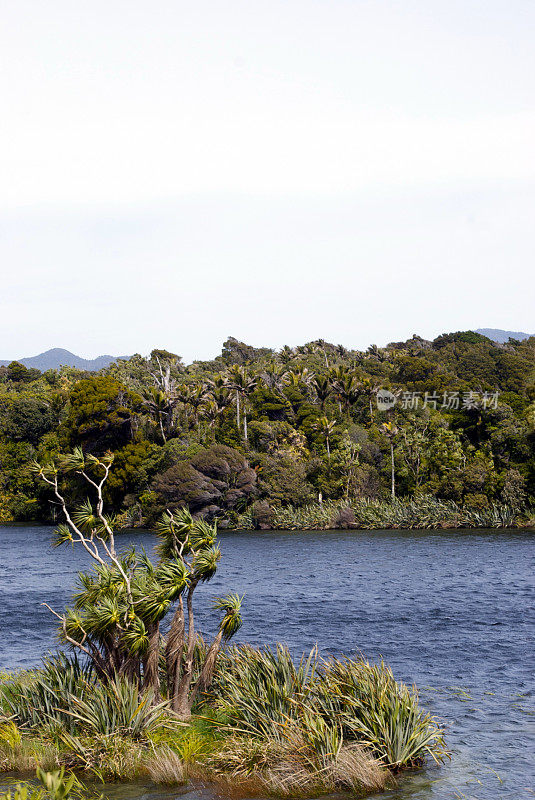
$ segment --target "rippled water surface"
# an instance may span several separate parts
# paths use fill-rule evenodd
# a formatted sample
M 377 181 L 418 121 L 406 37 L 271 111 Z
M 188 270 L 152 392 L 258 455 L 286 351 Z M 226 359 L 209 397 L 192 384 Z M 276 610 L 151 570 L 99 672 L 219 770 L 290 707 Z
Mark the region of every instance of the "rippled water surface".
M 522 800 L 535 797 L 535 623 L 534 602 L 535 532 L 448 531 L 353 532 L 309 532 L 221 533 L 223 557 L 217 577 L 199 591 L 199 621 L 206 633 L 214 629 L 217 617 L 210 609 L 211 598 L 227 591 L 245 592 L 244 625 L 237 638 L 257 645 L 285 640 L 295 653 L 310 649 L 317 642 L 322 650 L 337 654 L 361 652 L 371 659 L 386 658 L 397 677 L 420 687 L 422 702 L 447 724 L 452 762 L 408 776 L 395 789 L 380 797 L 401 800 L 451 800 L 461 798 Z M 0 668 L 9 669 L 31 666 L 54 645 L 55 621 L 40 604 L 45 601 L 59 610 L 66 604 L 77 572 L 88 564 L 84 551 L 50 548 L 50 527 L 0 527 Z M 171 797 L 173 791 L 125 784 L 114 791 L 117 800 L 138 797 Z M 155 540 L 149 532 L 123 533 L 124 546 L 133 542 L 151 552 Z M 186 793 L 198 799 L 202 793 L 195 791 Z

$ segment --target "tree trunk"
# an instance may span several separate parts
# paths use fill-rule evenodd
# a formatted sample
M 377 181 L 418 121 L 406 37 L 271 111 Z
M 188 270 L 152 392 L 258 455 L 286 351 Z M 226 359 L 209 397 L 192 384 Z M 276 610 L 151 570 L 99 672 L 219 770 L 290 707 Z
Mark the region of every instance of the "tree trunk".
M 391 451 L 391 490 L 392 500 L 396 499 L 395 498 L 395 477 L 394 454 L 394 447 L 392 441 L 390 445 Z
M 199 677 L 191 694 L 190 701 L 190 708 L 191 708 L 198 694 L 204 692 L 211 685 L 215 671 L 217 657 L 221 648 L 222 637 L 223 635 L 221 629 L 216 636 L 208 652 Z
M 160 636 L 159 623 L 154 623 L 149 629 L 149 647 L 147 655 L 144 661 L 143 680 L 143 690 L 152 689 L 154 693 L 153 701 L 156 703 L 160 701 L 160 687 L 158 671 L 159 659 L 159 650 Z
M 166 440 L 161 412 L 159 415 L 159 421 L 160 429 L 164 445 L 165 443 L 166 445 L 167 438 Z
M 185 627 L 183 598 L 180 596 L 178 605 L 175 611 L 171 624 L 166 644 L 165 653 L 166 668 L 168 687 L 168 697 L 174 697 L 175 681 L 180 674 L 180 665 L 184 644 L 184 637 Z
M 195 643 L 195 636 L 193 606 L 192 600 L 194 591 L 198 582 L 193 582 L 190 586 L 187 597 L 188 625 L 187 648 L 186 653 L 182 653 L 181 660 L 181 669 L 180 680 L 175 683 L 175 691 L 173 697 L 172 708 L 178 714 L 180 718 L 186 720 L 191 717 L 191 705 L 189 701 L 189 696 L 192 672 L 193 672 L 193 659 Z
M 248 438 L 247 421 L 247 414 L 244 408 L 244 438 L 245 442 L 248 442 Z
M 237 423 L 238 433 L 240 429 L 240 398 L 239 393 L 240 392 L 236 391 L 236 399 L 237 419 Z

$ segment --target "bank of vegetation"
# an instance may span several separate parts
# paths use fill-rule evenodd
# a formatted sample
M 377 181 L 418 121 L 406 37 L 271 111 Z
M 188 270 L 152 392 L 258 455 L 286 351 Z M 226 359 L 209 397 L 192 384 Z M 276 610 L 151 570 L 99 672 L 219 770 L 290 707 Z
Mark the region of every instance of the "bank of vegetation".
M 217 359 L 185 365 L 177 354 L 154 349 L 149 357 L 135 356 L 92 374 L 68 367 L 43 373 L 16 363 L 0 368 L 0 522 L 55 519 L 56 509 L 30 472 L 32 460 L 47 461 L 76 447 L 98 457 L 111 452 L 115 462 L 104 496 L 124 525 L 152 527 L 165 509 L 189 508 L 192 514 L 225 527 L 301 527 L 335 527 L 347 519 L 348 527 L 415 527 L 442 526 L 508 526 L 533 524 L 535 487 L 535 338 L 499 345 L 471 331 L 442 335 L 430 343 L 418 337 L 361 352 L 319 341 L 275 351 L 228 339 Z M 397 399 L 389 410 L 380 410 L 376 397 L 385 388 Z M 74 502 L 84 497 L 84 483 L 73 481 L 66 488 Z
M 386 664 L 371 665 L 363 658 L 320 657 L 316 649 L 296 661 L 285 646 L 259 649 L 230 643 L 242 623 L 242 597 L 233 593 L 214 599 L 215 629 L 211 638 L 200 636 L 194 611 L 197 592 L 214 577 L 221 557 L 215 525 L 194 517 L 186 510 L 167 511 L 157 523 L 157 558 L 153 561 L 133 547 L 116 548 L 115 517 L 105 512 L 104 493 L 112 473 L 113 457 L 88 455 L 79 449 L 52 462 L 32 466 L 35 476 L 48 489 L 64 519 L 55 532 L 55 544 L 85 549 L 94 566 L 79 575 L 71 606 L 60 610 L 43 601 L 58 622 L 58 635 L 66 650 L 31 671 L 2 676 L 0 683 L 0 768 L 6 771 L 40 770 L 44 779 L 61 788 L 67 768 L 104 780 L 146 777 L 167 785 L 199 780 L 216 783 L 224 791 L 295 796 L 345 790 L 361 796 L 391 784 L 401 770 L 421 766 L 428 760 L 440 761 L 447 755 L 442 727 L 420 707 L 416 691 L 396 681 Z M 86 484 L 89 498 L 72 508 L 62 487 L 76 476 Z

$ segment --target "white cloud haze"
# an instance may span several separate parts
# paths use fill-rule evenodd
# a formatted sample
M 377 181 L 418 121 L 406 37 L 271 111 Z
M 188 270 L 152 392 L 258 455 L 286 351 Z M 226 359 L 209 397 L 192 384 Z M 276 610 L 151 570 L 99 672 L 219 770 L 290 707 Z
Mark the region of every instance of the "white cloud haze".
M 321 337 L 354 347 L 468 327 L 491 326 L 533 331 L 535 229 L 535 49 L 535 5 L 527 1 L 425 0 L 198 0 L 194 3 L 123 0 L 83 4 L 65 0 L 4 2 L 0 41 L 2 112 L 0 124 L 0 261 L 2 268 L 1 358 L 27 356 L 52 346 L 64 346 L 81 354 L 148 352 L 153 346 L 166 347 L 191 358 L 214 356 L 229 333 L 257 345 L 294 344 Z

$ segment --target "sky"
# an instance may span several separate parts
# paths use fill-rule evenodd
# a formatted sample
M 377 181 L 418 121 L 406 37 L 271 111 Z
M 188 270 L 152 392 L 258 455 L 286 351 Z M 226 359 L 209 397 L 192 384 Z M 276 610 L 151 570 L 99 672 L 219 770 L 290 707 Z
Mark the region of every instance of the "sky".
M 0 359 L 24 357 L 62 346 L 82 356 L 146 354 L 156 346 L 181 354 L 186 361 L 216 356 L 228 335 L 258 346 L 296 345 L 320 338 L 352 348 L 403 340 L 415 333 L 431 338 L 443 332 L 488 327 L 534 332 L 535 269 L 535 3 L 529 0 L 107 0 L 0 0 L 3 20 L 0 37 Z

